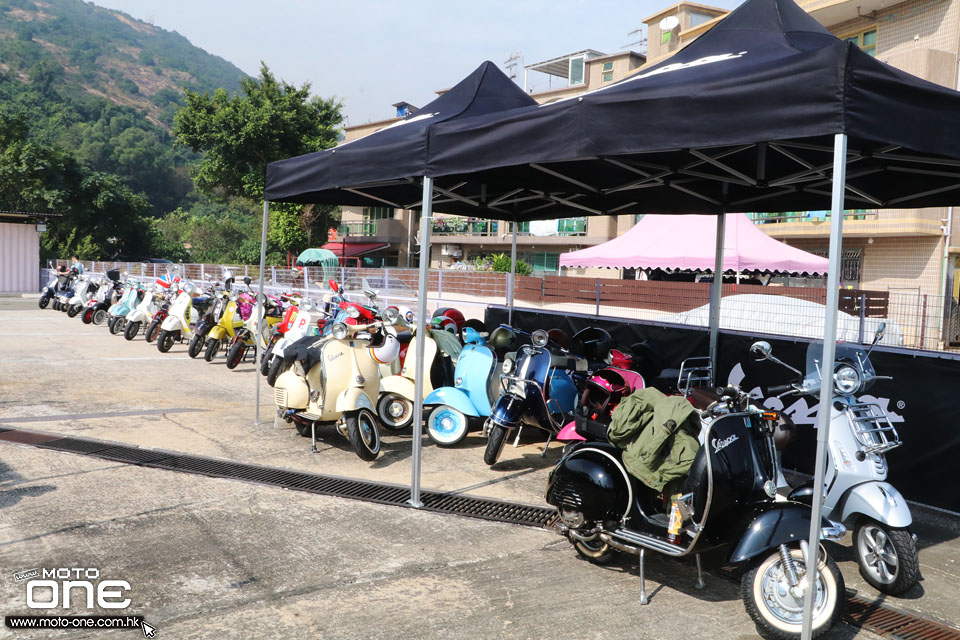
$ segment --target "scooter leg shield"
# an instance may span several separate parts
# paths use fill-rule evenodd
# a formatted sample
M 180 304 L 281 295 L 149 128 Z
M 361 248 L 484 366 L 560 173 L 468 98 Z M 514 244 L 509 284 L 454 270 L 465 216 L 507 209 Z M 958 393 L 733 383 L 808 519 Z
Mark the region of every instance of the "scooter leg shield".
M 826 516 L 851 525 L 854 518 L 863 515 L 894 528 L 907 528 L 912 522 L 912 516 L 908 504 L 900 493 L 891 484 L 884 482 L 867 482 L 851 488 L 839 502 L 833 514 L 825 514 Z
M 343 413 L 349 411 L 354 411 L 363 408 L 376 412 L 375 408 L 362 388 L 349 388 L 339 394 L 336 401 L 335 405 L 337 413 Z
M 298 375 L 292 370 L 288 370 L 278 377 L 274 386 L 275 400 L 278 407 L 282 409 L 290 409 L 303 410 L 307 408 L 309 404 L 309 388 L 303 378 Z

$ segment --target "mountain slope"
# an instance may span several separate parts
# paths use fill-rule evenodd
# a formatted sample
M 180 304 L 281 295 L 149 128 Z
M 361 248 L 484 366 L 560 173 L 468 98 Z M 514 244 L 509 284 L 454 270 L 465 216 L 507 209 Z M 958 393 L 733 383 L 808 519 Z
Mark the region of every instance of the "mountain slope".
M 247 75 L 229 62 L 195 47 L 183 36 L 137 20 L 121 12 L 102 8 L 79 0 L 0 0 L 0 77 L 31 85 L 41 91 L 53 85 L 61 96 L 81 101 L 86 96 L 97 96 L 138 111 L 154 124 L 169 127 L 182 95 L 182 88 L 207 91 L 222 87 L 231 92 L 239 90 L 239 80 Z

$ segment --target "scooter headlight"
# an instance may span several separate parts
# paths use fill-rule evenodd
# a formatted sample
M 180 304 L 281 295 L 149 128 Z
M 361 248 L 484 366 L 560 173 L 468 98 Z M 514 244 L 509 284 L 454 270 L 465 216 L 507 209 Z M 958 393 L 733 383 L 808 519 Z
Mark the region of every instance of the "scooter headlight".
M 859 373 L 856 368 L 850 365 L 842 365 L 836 369 L 834 376 L 834 382 L 836 391 L 841 394 L 846 395 L 854 394 L 861 388 L 861 378 Z
M 345 339 L 348 333 L 348 329 L 346 325 L 342 323 L 336 323 L 332 329 L 332 335 L 335 339 L 340 340 Z
M 309 299 L 305 299 L 300 302 L 299 309 L 301 311 L 308 312 L 313 309 L 313 305 Z
M 534 331 L 531 337 L 531 341 L 534 346 L 541 347 L 545 347 L 549 341 L 549 337 L 546 331 L 539 329 Z
M 360 310 L 355 307 L 350 306 L 346 310 L 346 315 L 351 318 L 355 319 L 360 317 Z
M 513 371 L 514 365 L 514 361 L 510 359 L 505 359 L 503 363 L 501 368 L 503 374 L 508 375 Z

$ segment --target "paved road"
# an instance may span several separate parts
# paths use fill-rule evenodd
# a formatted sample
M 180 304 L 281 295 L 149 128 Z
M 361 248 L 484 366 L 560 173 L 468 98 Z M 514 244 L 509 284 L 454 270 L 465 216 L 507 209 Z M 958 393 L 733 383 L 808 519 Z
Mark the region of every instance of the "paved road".
M 655 594 L 649 606 L 637 606 L 638 582 L 633 564 L 601 569 L 578 559 L 566 542 L 550 532 L 284 491 L 269 487 L 140 468 L 0 442 L 0 600 L 4 615 L 26 613 L 24 587 L 9 576 L 36 567 L 98 567 L 104 576 L 131 582 L 131 610 L 159 628 L 158 637 L 185 638 L 382 638 L 391 637 L 485 638 L 758 637 L 740 601 L 738 585 L 713 575 L 702 592 L 694 588 L 694 567 L 655 557 L 648 565 L 648 589 Z M 409 482 L 409 436 L 386 436 L 384 455 L 372 464 L 360 462 L 337 435 L 325 434 L 318 455 L 290 427 L 252 422 L 253 366 L 230 372 L 223 365 L 189 361 L 183 346 L 164 356 L 138 338 L 134 343 L 53 311 L 39 311 L 31 300 L 0 299 L 0 422 L 15 427 L 152 446 L 276 466 L 398 482 Z M 451 451 L 425 447 L 424 486 L 540 504 L 545 475 L 558 453 L 553 447 L 540 459 L 541 444 L 531 443 L 505 452 L 505 461 L 492 470 L 482 464 L 479 437 Z M 936 520 L 922 524 L 924 586 L 896 606 L 956 623 L 956 532 Z M 848 585 L 873 598 L 849 561 L 841 563 Z M 829 638 L 874 638 L 872 634 L 841 625 Z M 8 637 L 61 637 L 67 632 L 3 632 Z M 270 413 L 268 387 L 264 386 L 263 417 Z M 98 637 L 73 630 L 70 637 Z

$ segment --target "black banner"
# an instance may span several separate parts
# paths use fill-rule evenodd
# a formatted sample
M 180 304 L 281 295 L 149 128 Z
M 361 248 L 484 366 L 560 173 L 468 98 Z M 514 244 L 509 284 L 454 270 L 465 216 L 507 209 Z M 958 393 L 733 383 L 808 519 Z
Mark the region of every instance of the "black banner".
M 878 347 L 870 355 L 878 376 L 892 376 L 892 380 L 878 380 L 860 400 L 875 402 L 885 408 L 904 444 L 886 454 L 889 468 L 888 481 L 909 500 L 960 513 L 960 492 L 956 492 L 952 470 L 960 447 L 960 432 L 952 403 L 960 387 L 960 355 Z M 560 328 L 571 334 L 588 326 L 598 326 L 609 331 L 617 345 L 628 346 L 643 340 L 655 341 L 669 366 L 677 369 L 684 358 L 708 355 L 709 335 L 705 328 L 650 323 L 614 318 L 518 309 L 514 311 L 514 325 L 525 330 Z M 792 372 L 771 362 L 754 362 L 747 352 L 755 340 L 765 340 L 771 344 L 774 356 L 803 371 L 809 340 L 720 331 L 717 382 L 738 384 L 746 390 L 788 383 L 797 377 Z M 784 452 L 784 467 L 812 474 L 816 442 L 813 423 L 816 413 L 816 399 L 785 399 L 784 409 L 799 425 L 800 438 Z M 485 320 L 489 327 L 508 321 L 506 307 L 492 306 L 486 310 Z

